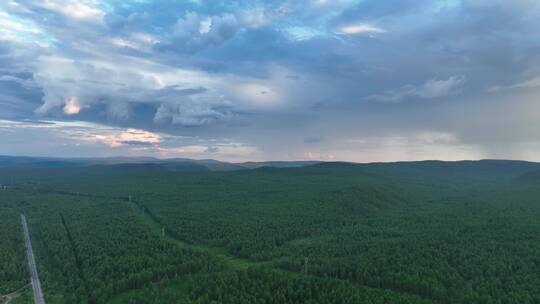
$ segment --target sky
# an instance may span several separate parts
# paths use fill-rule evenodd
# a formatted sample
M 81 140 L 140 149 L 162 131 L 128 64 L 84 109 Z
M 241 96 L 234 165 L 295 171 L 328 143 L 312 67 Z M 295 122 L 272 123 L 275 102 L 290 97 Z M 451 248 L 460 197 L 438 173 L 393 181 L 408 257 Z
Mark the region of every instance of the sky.
M 75 157 L 148 156 L 163 158 L 209 158 L 235 162 L 269 160 L 311 160 L 367 162 L 434 159 L 449 160 L 495 158 L 540 161 L 540 0 L 228 0 L 161 0 L 2 0 L 0 4 L 0 155 Z

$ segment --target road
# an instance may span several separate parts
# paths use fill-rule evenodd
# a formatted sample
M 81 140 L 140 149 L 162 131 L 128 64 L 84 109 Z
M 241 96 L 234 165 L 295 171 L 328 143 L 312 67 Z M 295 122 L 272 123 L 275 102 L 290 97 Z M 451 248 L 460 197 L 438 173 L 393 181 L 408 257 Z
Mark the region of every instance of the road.
M 25 239 L 25 243 L 27 251 L 27 255 L 31 277 L 31 282 L 33 290 L 34 296 L 34 300 L 35 304 L 45 304 L 42 292 L 41 285 L 39 278 L 35 261 L 31 242 L 28 229 L 26 218 L 22 213 L 21 215 L 21 220 L 23 228 Z

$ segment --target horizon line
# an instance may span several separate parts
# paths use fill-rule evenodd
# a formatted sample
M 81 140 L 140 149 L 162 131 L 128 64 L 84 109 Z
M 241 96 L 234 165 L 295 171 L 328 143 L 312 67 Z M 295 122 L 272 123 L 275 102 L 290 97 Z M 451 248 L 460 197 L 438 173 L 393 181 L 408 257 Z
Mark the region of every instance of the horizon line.
M 210 158 L 196 158 L 180 157 L 164 158 L 152 156 L 92 156 L 86 157 L 64 156 L 40 156 L 18 155 L 10 155 L 0 154 L 0 157 L 39 159 L 64 160 L 95 160 L 118 159 L 134 160 L 137 159 L 151 159 L 159 161 L 172 161 L 176 160 L 195 161 L 214 161 L 233 164 L 256 163 L 269 163 L 273 162 L 290 163 L 296 162 L 329 163 L 339 163 L 362 164 L 374 164 L 397 163 L 430 162 L 445 162 L 449 163 L 466 162 L 495 161 L 510 161 L 517 162 L 540 163 L 539 161 L 520 159 L 494 158 L 462 159 L 455 160 L 435 159 L 407 160 L 375 161 L 364 162 L 344 160 L 318 160 L 314 159 L 282 160 L 245 160 L 240 162 L 236 162 Z

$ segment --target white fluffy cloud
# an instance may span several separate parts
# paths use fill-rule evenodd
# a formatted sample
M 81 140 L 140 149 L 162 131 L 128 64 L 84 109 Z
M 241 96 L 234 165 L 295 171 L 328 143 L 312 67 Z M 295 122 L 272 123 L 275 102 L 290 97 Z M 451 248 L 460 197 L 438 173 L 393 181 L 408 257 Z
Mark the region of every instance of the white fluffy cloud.
M 230 103 L 219 96 L 207 91 L 201 84 L 212 86 L 216 83 L 211 77 L 201 73 L 166 67 L 142 62 L 138 64 L 127 60 L 125 66 L 118 66 L 106 61 L 76 61 L 65 58 L 49 57 L 41 57 L 35 75 L 35 80 L 43 89 L 44 94 L 43 103 L 35 112 L 41 115 L 46 115 L 61 107 L 65 115 L 75 115 L 96 105 L 105 105 L 110 118 L 118 120 L 125 120 L 129 118 L 131 113 L 131 107 L 138 104 L 146 104 L 154 106 L 156 110 L 154 121 L 161 124 L 169 123 L 187 126 L 197 126 L 211 123 L 231 116 Z
M 369 34 L 384 33 L 387 31 L 383 29 L 369 24 L 351 24 L 353 25 L 349 25 L 343 26 L 339 29 L 342 33 L 349 34 Z
M 63 108 L 64 113 L 68 115 L 74 115 L 79 113 L 81 109 L 81 106 L 77 99 L 77 98 L 78 97 L 72 96 L 68 98 L 67 99 Z
M 117 131 L 110 134 L 95 134 L 89 139 L 99 142 L 103 143 L 113 148 L 121 147 L 127 145 L 158 145 L 161 141 L 161 136 L 158 134 L 143 130 L 137 129 L 129 129 L 125 130 Z
M 108 61 L 82 61 L 61 57 L 47 57 L 43 56 L 37 63 L 34 75 L 35 80 L 42 88 L 44 93 L 43 104 L 35 111 L 39 114 L 44 115 L 57 107 L 64 106 L 64 112 L 69 115 L 78 114 L 82 108 L 89 107 L 101 103 L 132 102 L 139 102 L 144 96 L 140 93 L 147 93 L 159 91 L 163 87 L 156 79 L 143 73 L 145 71 L 113 65 Z

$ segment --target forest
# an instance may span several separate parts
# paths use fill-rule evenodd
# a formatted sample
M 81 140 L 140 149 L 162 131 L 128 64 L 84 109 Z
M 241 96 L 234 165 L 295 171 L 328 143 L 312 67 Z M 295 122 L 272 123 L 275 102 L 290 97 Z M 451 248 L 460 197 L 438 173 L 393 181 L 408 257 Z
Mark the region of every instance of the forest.
M 11 169 L 0 171 L 0 183 L 10 185 L 0 192 L 0 253 L 0 294 L 5 295 L 19 291 L 20 296 L 11 303 L 31 303 L 29 278 L 19 215 L 23 212 L 27 217 L 43 289 L 47 303 L 439 303 L 540 303 L 540 209 L 540 164 L 508 161 L 480 161 L 476 162 L 422 162 L 379 164 L 324 163 L 292 168 L 265 167 L 224 172 L 188 172 L 149 170 L 147 166 L 113 167 L 106 170 L 53 168 Z

